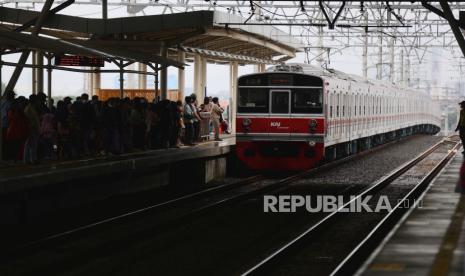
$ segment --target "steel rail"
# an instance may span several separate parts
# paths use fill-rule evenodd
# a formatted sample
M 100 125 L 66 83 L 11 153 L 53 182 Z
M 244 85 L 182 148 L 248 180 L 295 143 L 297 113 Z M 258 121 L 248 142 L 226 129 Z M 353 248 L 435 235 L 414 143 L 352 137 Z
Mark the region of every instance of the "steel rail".
M 405 202 L 422 198 L 428 190 L 427 188 L 432 181 L 443 169 L 455 155 L 461 144 L 457 144 L 420 182 L 406 195 L 394 207 L 370 232 L 344 259 L 330 274 L 332 276 L 353 274 L 370 254 L 372 249 L 376 247 L 383 238 L 390 230 L 394 228 L 398 221 L 402 221 L 402 215 L 408 215 L 407 210 L 412 210 L 418 205 L 418 201 L 415 201 L 415 205 L 408 209 L 402 207 Z
M 451 141 L 446 138 L 431 147 L 413 159 L 403 164 L 386 176 L 356 196 L 351 198 L 348 202 L 341 206 L 335 211 L 329 214 L 322 219 L 321 220 L 304 231 L 296 237 L 272 253 L 255 265 L 243 273 L 242 275 L 260 274 L 271 262 L 276 260 L 284 255 L 289 251 L 296 246 L 312 233 L 324 226 L 329 221 L 339 214 L 341 210 L 347 209 L 351 203 L 365 196 L 376 192 L 387 186 L 390 183 L 420 162 L 428 156 L 443 144 Z
M 107 224 L 116 222 L 128 218 L 144 214 L 150 211 L 158 211 L 164 208 L 172 207 L 187 201 L 217 193 L 223 192 L 259 181 L 264 178 L 260 175 L 256 175 L 228 184 L 221 185 L 196 192 L 149 206 L 119 215 L 115 216 L 92 223 L 69 230 L 33 241 L 12 250 L 19 250 L 38 245 L 43 243 L 75 234 Z
M 138 216 L 146 214 L 150 212 L 156 212 L 164 208 L 173 207 L 184 202 L 197 198 L 201 198 L 210 195 L 223 192 L 250 184 L 265 179 L 260 175 L 256 175 L 249 178 L 233 183 L 210 188 L 208 189 L 153 205 L 96 222 L 42 238 L 22 245 L 12 249 L 14 253 L 19 253 L 23 250 L 40 247 L 41 245 L 63 239 L 70 238 L 83 233 L 111 223 L 120 222 L 125 219 L 134 219 Z M 261 195 L 282 189 L 296 180 L 329 170 L 343 164 L 380 150 L 391 145 L 401 141 L 416 137 L 412 135 L 398 140 L 391 141 L 350 156 L 344 157 L 321 165 L 306 171 L 279 180 L 261 187 L 246 192 L 238 193 L 228 197 L 213 202 L 194 209 L 176 218 L 177 222 L 181 218 L 185 219 L 190 217 L 194 217 L 211 210 L 233 204 L 239 202 Z M 10 251 L 5 249 L 5 253 Z

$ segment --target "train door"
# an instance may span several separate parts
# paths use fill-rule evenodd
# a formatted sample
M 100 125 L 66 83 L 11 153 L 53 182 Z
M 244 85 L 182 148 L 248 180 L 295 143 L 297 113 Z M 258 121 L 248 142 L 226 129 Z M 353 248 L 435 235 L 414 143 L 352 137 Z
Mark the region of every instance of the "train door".
M 276 138 L 285 139 L 289 139 L 290 135 L 290 114 L 291 94 L 291 90 L 284 90 L 281 89 L 277 90 L 270 90 L 270 109 L 269 130 L 270 136 L 276 136 Z

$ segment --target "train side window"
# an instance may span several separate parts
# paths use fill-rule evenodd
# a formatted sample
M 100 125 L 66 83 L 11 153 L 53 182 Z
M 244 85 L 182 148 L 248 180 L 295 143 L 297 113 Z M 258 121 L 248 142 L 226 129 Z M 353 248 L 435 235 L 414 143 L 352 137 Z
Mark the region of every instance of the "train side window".
M 306 88 L 304 89 L 292 89 L 292 113 L 311 113 L 309 114 L 318 113 L 323 113 L 323 90 L 320 88 Z

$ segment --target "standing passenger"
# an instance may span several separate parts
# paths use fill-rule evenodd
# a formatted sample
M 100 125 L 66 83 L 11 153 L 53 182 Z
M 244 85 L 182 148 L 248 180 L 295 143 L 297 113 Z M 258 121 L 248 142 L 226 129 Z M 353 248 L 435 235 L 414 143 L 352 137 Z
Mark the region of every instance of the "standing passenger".
M 219 101 L 217 97 L 214 97 L 213 100 L 213 104 L 211 117 L 213 125 L 215 132 L 215 141 L 222 141 L 219 136 L 220 132 L 220 121 L 222 114 L 224 111 L 219 105 Z
M 193 136 L 194 135 L 193 124 L 194 113 L 192 110 L 191 103 L 192 99 L 190 96 L 186 96 L 188 97 L 185 97 L 185 103 L 183 111 L 183 120 L 185 127 L 185 143 L 188 145 L 194 145 Z
M 456 128 L 455 131 L 459 131 L 460 138 L 462 142 L 462 145 L 464 149 L 464 151 L 461 152 L 465 154 L 465 101 L 463 101 L 459 103 L 460 107 L 461 107 L 459 120 Z
M 29 131 L 28 132 L 29 135 L 25 147 L 25 153 L 24 157 L 25 159 L 25 163 L 29 163 L 32 164 L 37 162 L 37 154 L 39 135 L 40 122 L 39 117 L 38 110 L 38 103 L 39 105 L 38 99 L 36 95 L 30 95 L 29 99 L 29 103 L 26 107 L 24 111 L 25 115 L 28 120 Z

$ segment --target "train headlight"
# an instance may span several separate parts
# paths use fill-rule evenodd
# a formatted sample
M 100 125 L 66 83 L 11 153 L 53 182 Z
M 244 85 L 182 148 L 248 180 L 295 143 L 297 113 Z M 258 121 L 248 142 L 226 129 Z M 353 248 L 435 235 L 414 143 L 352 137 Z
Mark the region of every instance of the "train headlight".
M 251 120 L 248 118 L 246 118 L 242 120 L 242 125 L 245 127 L 249 127 L 251 124 Z
M 308 145 L 312 147 L 314 147 L 316 144 L 316 142 L 312 140 L 310 140 L 309 142 L 308 140 Z
M 313 119 L 312 118 L 309 122 L 309 126 L 313 128 L 315 128 L 316 127 L 318 123 L 317 124 L 317 120 Z

